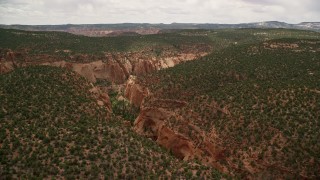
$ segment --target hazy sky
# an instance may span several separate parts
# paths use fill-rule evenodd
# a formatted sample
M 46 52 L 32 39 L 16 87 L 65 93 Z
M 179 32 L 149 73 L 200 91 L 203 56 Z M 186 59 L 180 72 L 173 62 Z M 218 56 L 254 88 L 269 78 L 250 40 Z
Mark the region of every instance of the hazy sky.
M 0 0 L 0 24 L 65 24 L 69 23 L 78 24 L 111 23 L 122 23 L 126 22 L 147 23 L 170 23 L 174 22 L 203 23 L 230 23 L 253 22 L 268 21 L 272 20 L 283 21 L 290 23 L 297 23 L 307 21 L 320 21 L 320 0 Z

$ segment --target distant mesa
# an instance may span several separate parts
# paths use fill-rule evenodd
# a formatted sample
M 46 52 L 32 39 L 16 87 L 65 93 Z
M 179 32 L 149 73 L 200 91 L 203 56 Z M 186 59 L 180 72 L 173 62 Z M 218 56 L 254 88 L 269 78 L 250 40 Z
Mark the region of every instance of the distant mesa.
M 34 31 L 60 31 L 67 32 L 80 35 L 93 36 L 118 36 L 122 35 L 129 36 L 141 35 L 152 34 L 157 34 L 163 30 L 178 29 L 221 29 L 232 28 L 236 29 L 243 28 L 278 28 L 293 29 L 308 30 L 320 32 L 320 22 L 304 22 L 297 24 L 291 24 L 283 22 L 275 21 L 266 21 L 264 22 L 245 23 L 235 24 L 227 24 L 207 23 L 203 24 L 189 23 L 177 23 L 165 24 L 161 23 L 159 24 L 137 23 L 108 24 L 76 24 L 54 25 L 21 25 L 17 24 L 11 25 L 0 25 L 0 28 L 9 29 L 14 29 Z

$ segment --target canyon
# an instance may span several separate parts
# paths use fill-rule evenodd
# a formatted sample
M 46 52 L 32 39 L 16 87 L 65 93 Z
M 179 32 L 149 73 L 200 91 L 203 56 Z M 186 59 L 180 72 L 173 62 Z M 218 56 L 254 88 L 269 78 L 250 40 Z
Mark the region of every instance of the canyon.
M 181 110 L 187 107 L 188 103 L 189 102 L 169 99 L 162 99 L 153 94 L 148 88 L 140 84 L 135 77 L 131 76 L 127 82 L 125 89 L 125 96 L 134 106 L 139 107 L 140 112 L 133 124 L 133 128 L 135 132 L 143 136 L 151 139 L 174 154 L 178 158 L 182 160 L 198 160 L 203 164 L 209 165 L 224 173 L 229 173 L 226 167 L 220 164 L 220 160 L 225 159 L 225 150 L 218 145 L 221 141 L 213 127 L 209 134 L 193 123 L 201 118 L 195 114 L 194 119 L 189 119 L 181 113 Z M 228 115 L 228 111 L 224 109 L 220 109 L 219 107 L 214 107 L 216 111 L 220 111 L 226 115 Z
M 199 44 L 197 45 L 180 47 L 182 48 L 178 51 L 173 51 L 169 49 L 161 49 L 160 52 L 154 52 L 160 50 L 149 49 L 136 52 L 107 52 L 104 56 L 96 57 L 89 56 L 85 54 L 76 55 L 70 55 L 66 58 L 56 57 L 52 55 L 43 54 L 30 56 L 25 51 L 21 52 L 17 52 L 10 50 L 2 50 L 3 52 L 0 61 L 0 73 L 4 73 L 12 71 L 16 67 L 21 67 L 33 65 L 46 65 L 66 68 L 74 71 L 81 75 L 94 84 L 99 78 L 117 84 L 124 84 L 128 79 L 130 75 L 139 76 L 145 75 L 154 71 L 167 68 L 172 67 L 183 62 L 194 60 L 207 55 L 211 50 L 212 46 L 204 44 Z M 61 50 L 65 52 L 70 53 L 70 50 Z
M 122 93 L 127 100 L 133 105 L 140 108 L 140 112 L 134 123 L 133 128 L 137 133 L 143 136 L 150 137 L 160 145 L 173 152 L 176 157 L 186 160 L 195 159 L 200 159 L 203 163 L 212 165 L 222 171 L 224 168 L 214 161 L 220 157 L 223 150 L 216 147 L 200 129 L 194 125 L 189 123 L 179 115 L 175 114 L 175 110 L 186 105 L 186 102 L 177 102 L 172 100 L 152 99 L 157 104 L 149 107 L 143 103 L 144 99 L 153 95 L 146 86 L 144 87 L 136 82 L 136 77 L 145 75 L 149 73 L 163 69 L 172 67 L 183 62 L 195 60 L 206 55 L 210 52 L 211 47 L 207 45 L 198 45 L 191 47 L 185 48 L 178 52 L 172 52 L 169 50 L 164 50 L 160 56 L 156 56 L 149 51 L 140 52 L 112 53 L 106 53 L 102 59 L 90 62 L 85 62 L 86 55 L 81 56 L 83 63 L 74 61 L 58 60 L 49 56 L 47 61 L 34 61 L 29 57 L 17 52 L 9 51 L 2 57 L 0 67 L 0 72 L 5 73 L 11 71 L 16 67 L 22 66 L 39 65 L 45 65 L 65 68 L 76 72 L 85 78 L 93 84 L 100 80 L 106 80 L 118 86 L 122 86 Z M 176 118 L 186 123 L 186 127 L 192 128 L 198 133 L 197 138 L 192 140 L 170 128 L 165 121 L 170 118 Z M 110 100 L 108 95 L 103 88 L 94 85 L 90 92 L 96 96 L 98 105 L 103 106 L 110 112 L 112 111 Z M 45 56 L 45 54 L 35 58 L 36 59 Z
M 84 146 L 79 146 L 77 152 L 85 152 L 87 143 L 98 139 L 97 145 L 91 149 L 102 147 L 101 156 L 111 156 L 104 161 L 111 164 L 105 168 L 115 167 L 110 173 L 119 172 L 126 176 L 128 167 L 122 168 L 123 163 L 119 159 L 131 164 L 132 172 L 136 173 L 138 161 L 146 167 L 140 171 L 163 174 L 174 179 L 180 174 L 187 175 L 182 177 L 205 177 L 202 170 L 210 170 L 214 178 L 219 173 L 236 178 L 261 179 L 265 177 L 272 179 L 282 179 L 300 177 L 314 179 L 318 177 L 319 162 L 315 155 L 319 152 L 318 124 L 319 114 L 317 100 L 319 96 L 319 33 L 303 31 L 276 29 L 206 30 L 170 30 L 152 35 L 127 34 L 115 37 L 88 37 L 59 32 L 30 32 L 1 29 L 0 55 L 1 99 L 0 118 L 6 118 L 8 123 L 17 118 L 35 120 L 39 119 L 37 112 L 43 112 L 44 116 L 39 116 L 51 123 L 55 123 L 58 128 L 70 119 L 76 122 L 69 127 L 82 127 L 76 130 L 82 136 L 86 130 L 94 136 L 85 139 Z M 185 166 L 184 170 L 175 164 L 168 166 L 166 159 L 159 169 L 159 162 L 167 158 Z M 107 149 L 103 148 L 113 141 L 117 142 L 127 136 L 131 137 L 122 142 L 120 151 L 118 144 Z M 99 121 L 98 130 L 92 131 L 87 126 L 95 120 Z M 68 113 L 79 107 L 87 111 L 76 112 L 74 118 L 69 118 Z M 80 95 L 93 97 L 91 103 L 81 106 L 84 102 Z M 152 158 L 154 147 L 159 148 L 163 155 Z M 177 167 L 178 173 L 173 173 L 163 169 Z M 43 109 L 43 105 L 55 101 L 51 108 Z M 99 110 L 102 118 L 98 119 L 93 112 Z M 85 162 L 95 157 L 84 154 Z M 79 115 L 83 112 L 91 113 L 89 118 Z M 67 114 L 64 118 L 57 119 L 57 114 Z M 196 166 L 198 171 L 191 169 L 185 165 Z M 117 36 L 115 32 L 106 32 L 111 36 Z M 52 110 L 51 116 L 46 116 L 48 109 Z M 63 140 L 73 146 L 73 140 Z M 108 135 L 112 131 L 120 132 L 118 134 Z M 34 95 L 39 88 L 42 94 Z M 7 151 L 10 159 L 13 151 Z M 38 137 L 43 140 L 44 132 Z M 144 142 L 134 149 L 138 142 Z M 76 93 L 71 93 L 69 89 L 74 89 Z M 29 104 L 30 98 L 35 105 Z M 144 155 L 145 150 L 152 152 Z M 34 128 L 41 132 L 43 128 Z M 119 158 L 114 159 L 115 152 Z M 141 153 L 144 157 L 137 159 Z M 38 88 L 34 88 L 34 82 Z M 150 160 L 151 164 L 145 163 Z
M 150 106 L 144 104 L 144 99 L 153 96 L 147 87 L 144 87 L 136 82 L 136 77 L 145 75 L 149 73 L 163 69 L 172 67 L 183 62 L 195 60 L 206 55 L 210 52 L 211 47 L 207 45 L 197 45 L 199 46 L 189 47 L 184 49 L 179 52 L 172 52 L 168 50 L 163 51 L 161 56 L 156 56 L 149 52 L 106 53 L 104 58 L 96 61 L 88 62 L 81 62 L 61 60 L 48 56 L 47 61 L 33 61 L 32 58 L 21 53 L 9 50 L 1 59 L 0 68 L 0 73 L 6 73 L 12 71 L 17 67 L 21 67 L 35 65 L 44 65 L 65 68 L 76 72 L 85 78 L 93 84 L 100 80 L 106 80 L 121 87 L 123 96 L 134 106 L 140 108 L 140 112 L 134 123 L 133 127 L 134 131 L 141 135 L 152 139 L 160 145 L 169 150 L 177 157 L 184 160 L 199 159 L 204 163 L 215 167 L 224 172 L 223 167 L 214 161 L 222 155 L 223 150 L 218 148 L 200 129 L 175 113 L 175 109 L 179 109 L 186 105 L 186 102 L 180 102 L 171 100 L 153 99 L 156 105 Z M 170 118 L 176 118 L 185 123 L 185 127 L 191 128 L 198 134 L 196 139 L 191 139 L 169 127 L 165 122 Z M 93 86 L 90 92 L 95 95 L 98 105 L 105 106 L 108 112 L 112 111 L 110 99 L 104 88 L 97 86 Z M 81 61 L 86 61 L 86 55 L 83 55 Z M 47 55 L 42 55 L 34 58 L 37 59 Z M 77 60 L 80 60 L 78 55 Z

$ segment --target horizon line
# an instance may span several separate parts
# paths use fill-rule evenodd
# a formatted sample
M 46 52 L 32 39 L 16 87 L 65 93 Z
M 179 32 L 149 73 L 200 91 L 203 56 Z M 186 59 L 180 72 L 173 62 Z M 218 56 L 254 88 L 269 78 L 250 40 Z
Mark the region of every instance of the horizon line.
M 111 25 L 130 24 L 142 24 L 159 25 L 163 25 L 182 24 L 196 25 L 207 24 L 212 24 L 227 25 L 246 24 L 263 23 L 272 22 L 285 23 L 291 25 L 295 25 L 305 23 L 320 23 L 320 21 L 305 21 L 297 23 L 289 23 L 282 21 L 271 20 L 269 21 L 262 21 L 252 22 L 234 23 L 199 23 L 185 22 L 181 22 L 163 23 L 146 23 L 128 22 L 110 23 L 85 23 L 81 24 L 77 23 L 70 23 L 52 24 L 1 24 L 0 22 L 0 25 L 15 26 L 13 25 L 30 26 L 54 26 L 71 25 Z

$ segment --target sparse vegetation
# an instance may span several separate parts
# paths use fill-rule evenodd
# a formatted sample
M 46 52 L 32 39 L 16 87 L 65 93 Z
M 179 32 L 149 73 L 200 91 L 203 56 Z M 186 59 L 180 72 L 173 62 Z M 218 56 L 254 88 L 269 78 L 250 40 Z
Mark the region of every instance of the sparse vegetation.
M 155 60 L 168 51 L 191 51 L 195 45 L 207 45 L 212 48 L 212 54 L 195 61 L 191 61 L 138 78 L 138 83 L 151 91 L 153 95 L 144 100 L 144 106 L 152 106 L 160 99 L 186 102 L 182 108 L 175 108 L 174 113 L 165 123 L 174 131 L 192 140 L 199 139 L 199 131 L 211 138 L 225 153 L 216 159 L 230 175 L 236 178 L 261 177 L 280 178 L 319 178 L 320 158 L 319 130 L 320 108 L 320 34 L 315 32 L 279 29 L 245 29 L 197 30 L 176 30 L 154 35 L 144 35 L 109 37 L 87 37 L 58 32 L 34 32 L 0 29 L 0 67 L 11 50 L 17 52 L 13 71 L 0 76 L 0 177 L 24 179 L 37 178 L 89 178 L 93 179 L 104 178 L 132 179 L 139 178 L 185 178 L 192 179 L 229 178 L 212 167 L 201 165 L 198 160 L 184 162 L 175 158 L 170 151 L 159 146 L 151 139 L 140 136 L 133 131 L 131 126 L 140 111 L 116 93 L 110 90 L 111 82 L 99 77 L 94 85 L 104 87 L 111 99 L 112 113 L 107 111 L 105 107 L 98 104 L 95 96 L 88 91 L 94 86 L 77 74 L 66 69 L 46 66 L 36 66 L 22 67 L 26 61 L 30 64 L 35 64 L 49 60 L 75 60 L 81 62 L 100 60 L 107 61 L 106 53 L 130 52 L 137 51 L 151 53 Z M 187 123 L 200 127 L 196 130 Z
M 118 99 L 118 93 L 113 91 L 112 91 L 108 93 L 110 94 L 109 95 L 112 107 L 113 114 L 122 118 L 126 120 L 128 120 L 132 123 L 134 122 L 135 118 L 137 118 L 139 112 L 139 108 L 134 106 L 135 105 L 129 104 L 131 103 L 122 97 L 122 99 Z
M 140 84 L 151 89 L 154 96 L 160 99 L 172 99 L 188 101 L 188 106 L 180 109 L 178 113 L 199 127 L 209 135 L 214 127 L 220 139 L 221 146 L 228 150 L 228 154 L 226 167 L 240 176 L 244 174 L 249 175 L 251 171 L 258 172 L 265 171 L 264 173 L 274 177 L 291 177 L 314 178 L 319 177 L 318 170 L 320 166 L 318 155 L 320 151 L 319 136 L 320 103 L 319 105 L 320 95 L 319 91 L 320 85 L 320 61 L 319 39 L 314 40 L 308 39 L 282 39 L 266 41 L 261 43 L 244 43 L 243 45 L 231 46 L 200 60 L 189 62 L 140 78 Z M 193 139 L 193 133 L 183 130 L 182 125 L 178 120 L 172 119 L 167 123 L 175 130 Z M 148 100 L 145 105 L 148 106 Z
M 29 57 L 43 55 L 48 55 L 52 58 L 57 58 L 61 60 L 69 60 L 78 56 L 79 58 L 84 55 L 86 56 L 86 61 L 94 61 L 105 57 L 105 53 L 112 52 L 122 52 L 145 51 L 151 51 L 158 55 L 159 55 L 163 49 L 169 49 L 172 51 L 177 51 L 180 46 L 186 46 L 198 44 L 209 44 L 210 42 L 208 37 L 189 37 L 175 33 L 165 34 L 130 36 L 104 37 L 92 37 L 80 36 L 62 32 L 33 32 L 17 30 L 0 29 L 0 48 L 13 50 L 18 52 L 23 51 L 27 51 Z
M 5 178 L 72 178 L 124 178 L 128 179 L 135 178 L 165 177 L 170 176 L 183 178 L 188 175 L 184 173 L 184 169 L 196 169 L 202 165 L 191 163 L 186 164 L 172 156 L 165 150 L 161 148 L 153 141 L 140 136 L 131 130 L 130 126 L 125 125 L 123 119 L 108 115 L 104 108 L 98 105 L 89 90 L 92 86 L 83 78 L 76 74 L 64 69 L 46 66 L 33 66 L 17 69 L 11 73 L 0 75 L 0 177 Z M 201 177 L 213 178 L 224 177 L 224 175 L 209 167 L 207 170 L 201 171 Z

